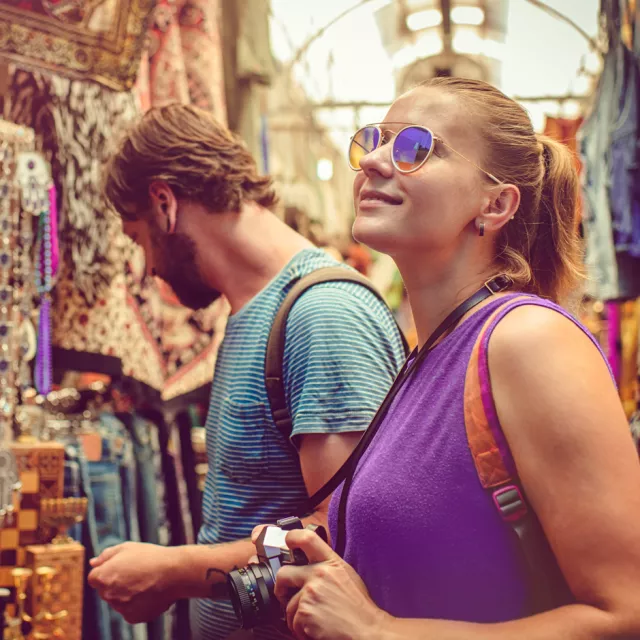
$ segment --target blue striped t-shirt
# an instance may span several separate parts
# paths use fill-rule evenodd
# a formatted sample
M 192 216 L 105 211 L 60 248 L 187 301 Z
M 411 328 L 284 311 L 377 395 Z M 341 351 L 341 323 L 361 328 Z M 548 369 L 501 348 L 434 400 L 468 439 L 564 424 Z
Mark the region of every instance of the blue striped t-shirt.
M 264 362 L 269 331 L 280 305 L 296 280 L 317 269 L 340 264 L 320 249 L 309 249 L 299 252 L 265 288 L 237 313 L 231 316 L 218 355 L 206 427 L 209 468 L 203 497 L 203 523 L 198 538 L 199 544 L 214 544 L 248 537 L 255 526 L 296 514 L 307 496 L 297 453 L 278 431 L 271 416 L 264 378 Z M 317 284 L 302 295 L 291 310 L 287 323 L 284 366 L 285 391 L 293 420 L 293 443 L 303 434 L 363 431 L 367 427 L 404 360 L 404 353 L 397 327 L 387 307 L 365 287 L 348 281 Z M 199 640 L 222 640 L 240 626 L 228 601 L 197 600 L 195 638 Z M 257 638 L 280 637 L 265 629 L 256 633 Z

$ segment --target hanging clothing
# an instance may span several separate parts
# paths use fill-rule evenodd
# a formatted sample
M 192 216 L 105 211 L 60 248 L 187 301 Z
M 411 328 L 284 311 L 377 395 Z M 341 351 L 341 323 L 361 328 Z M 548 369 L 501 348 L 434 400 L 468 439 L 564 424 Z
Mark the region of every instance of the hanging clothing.
M 571 151 L 578 174 L 581 175 L 583 167 L 579 153 L 578 137 L 578 132 L 584 121 L 582 117 L 578 118 L 556 118 L 550 116 L 546 118 L 544 134 L 562 143 Z M 577 219 L 582 220 L 582 208 L 580 205 L 580 210 Z
M 149 30 L 149 49 L 144 58 L 137 84 L 137 88 L 143 110 L 173 102 L 189 103 L 212 112 L 218 120 L 226 124 L 226 108 L 224 88 L 221 37 L 219 28 L 220 20 L 219 0 L 159 0 L 153 12 Z
M 136 88 L 136 95 L 143 111 L 172 102 L 189 103 L 212 112 L 220 123 L 227 124 L 223 74 L 219 0 L 159 0 L 152 14 L 149 29 L 149 50 L 143 58 Z M 220 299 L 207 309 L 194 312 L 180 305 L 170 288 L 162 282 L 146 280 L 141 255 L 138 250 L 126 266 L 127 289 L 130 295 L 129 304 L 139 310 L 149 331 L 156 341 L 163 371 L 162 400 L 170 401 L 197 389 L 209 388 L 218 348 L 223 337 L 229 308 L 225 299 Z
M 592 112 L 585 121 L 579 135 L 580 153 L 585 166 L 582 176 L 585 242 L 585 260 L 589 276 L 587 286 L 588 294 L 597 299 L 609 299 L 618 297 L 618 277 L 611 218 L 608 187 L 610 159 L 609 134 L 614 118 L 614 105 L 611 97 L 616 91 L 616 55 L 610 50 L 605 57 L 603 70 L 600 78 Z
M 224 29 L 223 35 L 224 65 L 229 122 L 230 128 L 242 137 L 257 162 L 262 157 L 263 139 L 262 117 L 266 110 L 266 97 L 265 88 L 272 84 L 276 71 L 275 64 L 271 50 L 269 31 L 269 0 L 221 0 Z
M 617 98 L 620 103 L 616 105 L 617 117 L 611 132 L 610 151 L 610 200 L 614 246 L 618 252 L 627 252 L 634 257 L 640 257 L 640 187 L 637 183 L 640 179 L 640 168 L 637 145 L 639 136 L 640 98 L 638 91 L 638 61 L 634 53 L 621 44 L 617 49 L 619 73 L 619 94 Z
M 583 187 L 585 211 L 586 262 L 589 274 L 588 293 L 598 299 L 616 299 L 640 296 L 640 220 L 640 149 L 637 144 L 640 137 L 640 74 L 639 69 L 640 33 L 635 24 L 635 8 L 623 0 L 608 0 L 602 3 L 601 12 L 606 26 L 609 46 L 592 111 L 580 133 L 580 148 L 585 167 L 583 174 Z
M 70 434 L 55 439 L 65 445 L 65 496 L 81 495 L 87 498 L 88 504 L 86 517 L 80 528 L 73 531 L 86 550 L 85 575 L 91 570 L 89 559 L 97 556 L 106 548 L 129 540 L 140 541 L 140 532 L 137 505 L 137 495 L 136 460 L 131 439 L 125 425 L 112 414 L 104 413 L 92 424 L 100 439 L 100 454 L 98 459 L 87 459 L 80 439 Z M 99 640 L 147 640 L 148 633 L 146 624 L 129 625 L 121 615 L 107 605 L 85 581 L 84 604 L 83 637 Z
M 632 300 L 621 303 L 620 316 L 620 369 L 619 388 L 621 400 L 628 419 L 638 410 L 638 378 L 640 370 L 638 366 L 638 345 L 640 337 L 639 327 L 640 319 L 640 301 Z

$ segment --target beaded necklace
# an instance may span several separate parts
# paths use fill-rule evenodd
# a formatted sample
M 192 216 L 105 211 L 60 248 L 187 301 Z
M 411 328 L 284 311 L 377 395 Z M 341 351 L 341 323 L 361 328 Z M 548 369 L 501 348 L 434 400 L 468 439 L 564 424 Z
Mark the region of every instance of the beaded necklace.
M 51 305 L 51 291 L 53 287 L 53 280 L 58 264 L 57 223 L 57 210 L 55 185 L 51 184 L 48 190 L 46 201 L 43 201 L 38 223 L 38 247 L 36 257 L 35 279 L 37 291 L 40 297 L 40 311 L 38 333 L 38 347 L 35 368 L 35 383 L 38 393 L 44 395 L 48 394 L 52 388 Z

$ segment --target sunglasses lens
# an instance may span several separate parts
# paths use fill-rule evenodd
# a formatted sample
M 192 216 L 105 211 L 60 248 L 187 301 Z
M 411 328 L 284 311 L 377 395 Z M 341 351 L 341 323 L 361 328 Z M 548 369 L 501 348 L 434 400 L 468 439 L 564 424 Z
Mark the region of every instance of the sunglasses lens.
M 433 147 L 433 135 L 427 130 L 415 127 L 408 127 L 400 132 L 394 139 L 393 148 L 393 158 L 396 165 L 401 171 L 411 171 L 417 168 L 427 158 Z
M 375 127 L 365 127 L 357 132 L 352 139 L 349 148 L 349 163 L 352 169 L 356 170 L 360 170 L 360 160 L 366 155 L 377 148 L 380 142 L 380 131 Z

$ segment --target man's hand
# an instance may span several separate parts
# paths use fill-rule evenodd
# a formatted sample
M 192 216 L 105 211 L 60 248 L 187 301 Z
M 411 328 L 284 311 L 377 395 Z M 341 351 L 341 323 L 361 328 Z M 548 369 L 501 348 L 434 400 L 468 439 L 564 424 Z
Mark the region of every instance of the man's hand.
M 93 568 L 88 577 L 89 583 L 108 604 L 121 614 L 131 624 L 152 620 L 162 614 L 178 599 L 182 597 L 180 593 L 178 553 L 176 549 L 149 544 L 132 542 L 126 542 L 105 550 L 96 558 L 91 559 L 90 563 Z

